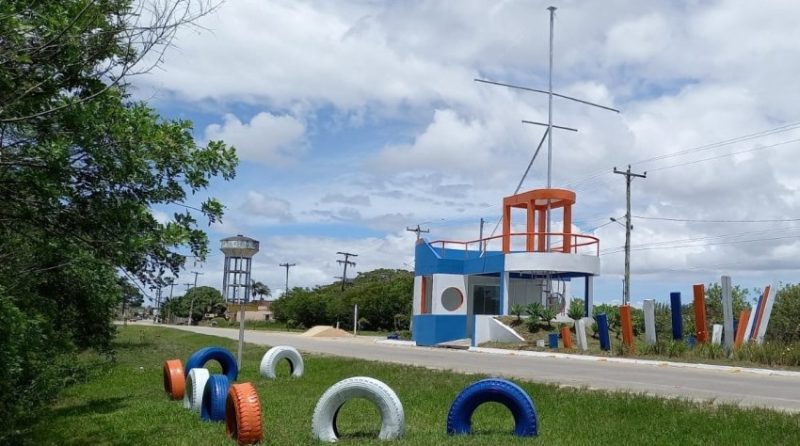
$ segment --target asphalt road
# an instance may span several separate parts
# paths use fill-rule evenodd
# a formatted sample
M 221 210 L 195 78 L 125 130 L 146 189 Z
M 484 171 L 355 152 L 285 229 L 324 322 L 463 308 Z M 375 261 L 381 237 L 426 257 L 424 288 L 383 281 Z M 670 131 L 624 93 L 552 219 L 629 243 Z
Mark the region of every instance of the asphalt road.
M 509 377 L 538 382 L 556 383 L 565 386 L 585 387 L 594 389 L 617 390 L 696 400 L 732 403 L 744 406 L 756 406 L 796 412 L 800 411 L 800 377 L 771 375 L 715 370 L 709 370 L 599 361 L 580 361 L 558 358 L 513 356 L 445 349 L 378 344 L 375 338 L 314 338 L 285 333 L 248 330 L 244 341 L 259 345 L 291 345 L 302 351 L 385 362 L 414 365 L 430 368 Z M 238 340 L 238 330 L 225 328 L 173 326 L 163 326 L 200 333 Z

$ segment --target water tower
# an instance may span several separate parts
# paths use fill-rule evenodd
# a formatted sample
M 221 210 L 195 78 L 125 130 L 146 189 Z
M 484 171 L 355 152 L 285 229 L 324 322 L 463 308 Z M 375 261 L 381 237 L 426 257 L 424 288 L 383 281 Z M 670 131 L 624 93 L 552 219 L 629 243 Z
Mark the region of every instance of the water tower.
M 221 240 L 221 250 L 225 255 L 223 285 L 223 295 L 227 302 L 238 302 L 240 306 L 239 322 L 238 365 L 242 366 L 242 353 L 244 338 L 245 304 L 249 295 L 252 257 L 259 251 L 259 241 L 240 235 L 229 237 Z
M 252 257 L 259 251 L 259 242 L 253 239 L 240 234 L 236 236 L 225 238 L 221 240 L 221 250 L 225 255 L 224 265 L 223 292 L 224 297 L 228 302 L 235 303 L 244 304 L 247 300 L 249 293 Z

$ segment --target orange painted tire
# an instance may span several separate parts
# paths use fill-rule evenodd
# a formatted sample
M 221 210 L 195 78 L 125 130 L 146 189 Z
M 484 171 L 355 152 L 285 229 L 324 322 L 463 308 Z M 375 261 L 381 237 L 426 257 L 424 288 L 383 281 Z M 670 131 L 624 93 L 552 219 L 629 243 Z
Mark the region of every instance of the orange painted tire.
M 254 444 L 262 441 L 263 437 L 262 419 L 260 401 L 255 388 L 250 382 L 238 384 L 233 384 L 230 389 L 227 397 L 225 413 L 226 427 L 226 432 L 229 437 L 237 440 L 239 445 Z
M 185 388 L 185 380 L 184 369 L 182 363 L 179 359 L 172 359 L 164 362 L 163 371 L 164 390 L 169 395 L 172 400 L 180 400 L 184 398 Z

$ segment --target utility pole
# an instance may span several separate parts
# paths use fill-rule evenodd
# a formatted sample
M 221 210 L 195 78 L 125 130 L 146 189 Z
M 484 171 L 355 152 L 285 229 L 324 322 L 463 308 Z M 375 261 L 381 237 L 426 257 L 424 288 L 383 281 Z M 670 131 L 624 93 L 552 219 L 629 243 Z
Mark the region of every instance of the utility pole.
M 291 263 L 291 264 L 287 262 L 288 263 L 283 263 L 278 265 L 286 269 L 285 282 L 285 287 L 284 295 L 285 297 L 288 293 L 288 289 L 289 291 L 288 285 L 289 271 L 290 267 L 296 266 L 296 263 Z
M 626 228 L 624 278 L 623 305 L 627 305 L 630 301 L 630 245 L 632 225 L 631 222 L 631 183 L 633 178 L 646 178 L 646 172 L 639 174 L 631 172 L 631 167 L 629 164 L 626 171 L 621 171 L 614 167 L 613 173 L 616 174 L 624 175 L 626 179 Z
M 194 271 L 190 272 L 193 274 L 194 274 L 194 288 L 198 287 L 197 286 L 197 280 L 199 275 L 203 275 L 205 273 Z
M 431 229 L 421 229 L 420 225 L 418 224 L 415 228 L 407 227 L 406 230 L 410 232 L 415 232 L 416 234 L 417 240 L 420 240 L 421 236 L 419 235 L 422 233 L 429 233 Z M 338 253 L 341 254 L 343 253 Z
M 479 250 L 482 255 L 484 251 L 484 242 L 483 240 L 484 226 L 486 222 L 484 218 L 482 216 L 480 220 L 480 221 L 479 242 L 480 246 Z
M 188 283 L 184 283 L 184 284 L 186 288 L 185 292 L 188 292 L 192 285 L 192 283 L 186 282 Z
M 347 265 L 354 266 L 357 264 L 355 262 L 349 261 L 349 257 L 357 257 L 357 254 L 354 254 L 346 252 L 337 252 L 338 255 L 342 255 L 345 257 L 344 260 L 337 260 L 337 263 L 343 265 L 342 286 L 342 291 L 344 291 L 345 286 L 347 279 Z M 417 229 L 419 230 L 419 226 Z

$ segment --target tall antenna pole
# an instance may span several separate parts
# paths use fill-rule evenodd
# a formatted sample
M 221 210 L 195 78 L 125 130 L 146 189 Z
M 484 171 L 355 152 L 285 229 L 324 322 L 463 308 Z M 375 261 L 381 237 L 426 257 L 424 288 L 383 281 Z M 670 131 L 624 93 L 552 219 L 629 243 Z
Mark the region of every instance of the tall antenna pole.
M 632 173 L 630 164 L 628 166 L 626 171 L 618 171 L 615 166 L 613 173 L 624 175 L 626 178 L 626 222 L 625 259 L 624 272 L 623 305 L 627 305 L 630 301 L 630 256 L 631 234 L 632 225 L 631 224 L 631 182 L 633 177 L 646 178 L 646 172 L 640 174 Z
M 291 264 L 287 262 L 288 263 L 279 264 L 279 266 L 284 267 L 286 270 L 285 283 L 285 288 L 284 295 L 285 297 L 288 293 L 288 288 L 289 268 L 297 265 L 295 264 L 297 263 L 291 263 Z
M 547 131 L 548 144 L 547 188 L 549 189 L 552 187 L 552 115 L 553 91 L 552 85 L 553 61 L 554 20 L 554 14 L 557 7 L 551 6 L 547 8 L 550 12 L 549 58 L 548 101 L 548 133 Z M 550 249 L 551 215 L 551 205 L 548 199 L 547 208 L 546 236 L 546 247 L 548 253 Z

